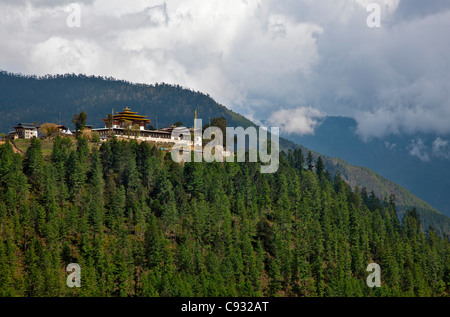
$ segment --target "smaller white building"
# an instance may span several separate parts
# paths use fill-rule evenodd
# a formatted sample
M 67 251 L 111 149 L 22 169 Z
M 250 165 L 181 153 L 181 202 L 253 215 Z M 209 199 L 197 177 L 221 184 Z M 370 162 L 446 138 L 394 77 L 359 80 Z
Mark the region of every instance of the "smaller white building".
M 15 135 L 20 138 L 26 139 L 30 139 L 36 137 L 37 139 L 38 135 L 38 128 L 40 127 L 35 124 L 31 123 L 19 123 L 15 128 L 14 126 L 15 131 Z

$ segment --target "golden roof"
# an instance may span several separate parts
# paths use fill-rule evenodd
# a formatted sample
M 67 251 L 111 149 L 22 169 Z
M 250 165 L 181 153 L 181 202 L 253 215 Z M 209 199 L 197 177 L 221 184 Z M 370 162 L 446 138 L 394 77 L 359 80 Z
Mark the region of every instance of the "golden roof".
M 133 112 L 127 107 L 124 109 L 125 110 L 117 113 L 119 114 L 113 115 L 113 120 L 122 120 L 139 121 L 143 121 L 147 123 L 150 123 L 150 120 L 146 118 L 148 117 L 146 116 L 138 115 L 137 112 Z M 107 119 L 102 119 L 102 121 L 106 122 L 109 120 Z

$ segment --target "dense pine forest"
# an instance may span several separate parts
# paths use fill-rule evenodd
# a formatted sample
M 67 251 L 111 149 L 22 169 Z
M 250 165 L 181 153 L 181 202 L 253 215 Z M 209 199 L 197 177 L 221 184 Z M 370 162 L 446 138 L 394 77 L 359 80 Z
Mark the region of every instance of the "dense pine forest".
M 80 137 L 74 145 L 71 139 L 56 137 L 51 155 L 43 157 L 40 140 L 33 139 L 24 156 L 14 153 L 10 143 L 0 146 L 0 296 L 440 296 L 448 296 L 450 292 L 450 244 L 448 236 L 441 237 L 430 228 L 422 230 L 420 218 L 415 210 L 407 211 L 402 219 L 398 220 L 393 197 L 377 197 L 363 189 L 353 189 L 337 175 L 331 176 L 319 158 L 315 163 L 299 150 L 281 154 L 279 171 L 274 174 L 261 174 L 259 163 L 174 163 L 169 155 L 144 142 L 111 140 L 97 146 Z M 367 265 L 373 261 L 381 266 L 382 288 L 370 288 L 366 285 Z M 68 288 L 66 266 L 77 262 L 81 268 L 81 288 Z

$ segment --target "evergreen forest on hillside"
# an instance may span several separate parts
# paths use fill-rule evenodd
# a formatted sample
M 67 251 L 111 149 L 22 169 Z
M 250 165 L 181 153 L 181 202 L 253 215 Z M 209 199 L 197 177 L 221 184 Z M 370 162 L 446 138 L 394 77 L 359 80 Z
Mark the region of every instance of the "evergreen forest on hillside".
M 353 189 L 338 175 L 332 176 L 325 168 L 320 158 L 313 162 L 299 150 L 281 154 L 279 171 L 273 174 L 260 174 L 260 163 L 174 163 L 170 155 L 144 142 L 111 140 L 94 146 L 82 137 L 76 142 L 56 136 L 51 155 L 43 157 L 40 139 L 33 139 L 24 156 L 15 153 L 9 141 L 0 147 L 0 296 L 208 296 L 450 296 L 450 237 L 437 235 L 432 228 L 422 228 L 420 218 L 415 210 L 406 211 L 402 219 L 398 219 L 393 197 L 377 197 L 363 189 Z M 381 266 L 381 288 L 370 288 L 366 285 L 367 267 L 373 261 Z M 81 288 L 68 288 L 66 266 L 77 262 L 81 268 Z

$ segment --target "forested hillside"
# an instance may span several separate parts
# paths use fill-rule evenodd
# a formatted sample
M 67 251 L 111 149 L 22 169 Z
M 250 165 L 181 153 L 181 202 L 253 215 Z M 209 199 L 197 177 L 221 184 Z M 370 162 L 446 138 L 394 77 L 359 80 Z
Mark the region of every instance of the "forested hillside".
M 274 174 L 261 174 L 259 163 L 174 163 L 168 155 L 145 143 L 112 140 L 90 150 L 87 140 L 81 139 L 74 145 L 70 140 L 57 137 L 51 155 L 44 160 L 39 139 L 33 139 L 23 158 L 14 152 L 9 142 L 0 147 L 0 296 L 311 296 L 448 296 L 450 292 L 450 243 L 448 237 L 440 237 L 431 229 L 424 233 L 417 213 L 413 210 L 406 212 L 402 222 L 398 220 L 392 199 L 352 191 L 348 185 L 338 177 L 332 178 L 320 162 L 305 161 L 300 150 L 280 156 L 280 170 Z M 65 267 L 70 263 L 78 263 L 81 267 L 81 288 L 67 288 Z M 366 267 L 371 261 L 381 265 L 382 288 L 368 288 Z
M 420 133 L 415 134 L 399 133 L 377 138 L 373 138 L 363 141 L 356 132 L 358 127 L 357 123 L 354 119 L 343 117 L 326 117 L 316 129 L 314 135 L 306 135 L 302 136 L 292 135 L 286 136 L 292 141 L 314 150 L 322 154 L 343 159 L 350 164 L 367 167 L 379 174 L 400 185 L 427 202 L 444 214 L 450 217 L 450 201 L 448 195 L 448 188 L 450 188 L 450 141 L 450 134 Z
M 323 157 L 325 165 L 332 175 L 338 172 L 348 182 L 352 188 L 365 184 L 361 189 L 366 189 L 369 193 L 373 191 L 376 195 L 381 197 L 394 195 L 397 209 L 398 217 L 402 218 L 406 210 L 414 208 L 417 210 L 424 228 L 432 225 L 438 234 L 450 234 L 450 218 L 440 212 L 435 208 L 426 202 L 415 196 L 410 192 L 401 186 L 393 182 L 365 167 L 355 166 L 348 163 L 341 159 L 325 157 Z
M 150 119 L 152 126 L 161 128 L 179 121 L 186 126 L 193 126 L 194 114 L 197 108 L 199 118 L 203 118 L 203 124 L 207 124 L 214 118 L 224 117 L 230 127 L 243 127 L 256 126 L 253 122 L 217 103 L 210 96 L 175 85 L 161 84 L 152 85 L 136 84 L 111 78 L 69 74 L 61 75 L 37 77 L 0 72 L 0 128 L 0 132 L 8 133 L 18 122 L 51 122 L 65 124 L 73 129 L 72 120 L 74 114 L 84 111 L 87 115 L 87 123 L 96 127 L 103 127 L 102 119 L 114 108 L 117 113 L 127 106 Z M 374 190 L 378 196 L 395 192 L 397 205 L 401 216 L 407 208 L 415 207 L 426 226 L 433 225 L 438 233 L 450 233 L 450 219 L 399 186 L 387 180 L 380 186 L 379 175 L 368 173 L 361 168 L 344 164 L 335 164 L 335 159 L 323 158 L 333 176 L 337 170 L 353 186 L 366 187 L 369 192 Z M 299 145 L 280 137 L 280 146 L 284 151 L 298 149 Z M 333 139 L 333 144 L 340 144 L 344 141 Z M 401 166 L 403 161 L 397 160 L 394 166 Z M 363 173 L 366 177 L 360 177 Z

